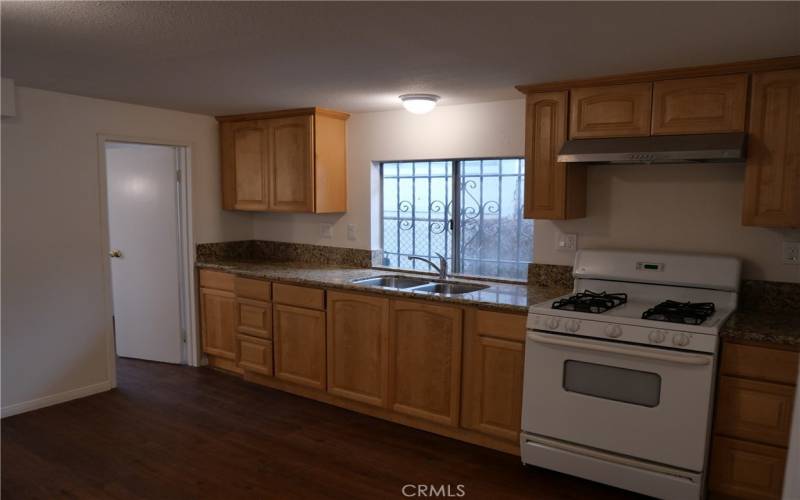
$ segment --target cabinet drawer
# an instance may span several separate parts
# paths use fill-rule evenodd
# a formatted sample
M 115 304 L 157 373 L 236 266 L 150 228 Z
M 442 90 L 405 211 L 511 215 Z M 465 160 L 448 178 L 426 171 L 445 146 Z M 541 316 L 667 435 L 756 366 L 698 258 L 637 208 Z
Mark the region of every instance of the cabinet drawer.
M 756 500 L 779 499 L 781 495 L 786 458 L 786 451 L 779 448 L 720 437 L 715 437 L 712 445 L 709 484 L 709 490 L 715 493 L 737 498 L 744 498 Z
M 234 282 L 235 292 L 238 297 L 261 301 L 268 301 L 271 299 L 270 288 L 270 283 L 267 281 L 240 277 L 236 277 Z
M 271 304 L 247 299 L 237 298 L 237 332 L 267 339 L 272 338 L 272 313 Z
M 788 386 L 722 376 L 720 380 L 715 427 L 715 433 L 784 447 L 788 445 L 795 388 Z
M 798 362 L 798 352 L 755 346 L 731 343 L 725 343 L 723 347 L 720 373 L 726 375 L 785 384 L 790 385 L 795 385 L 797 380 Z
M 244 335 L 237 335 L 237 354 L 238 366 L 245 370 L 254 372 L 269 376 L 273 375 L 273 346 L 271 341 L 252 337 Z
M 324 290 L 299 286 L 276 283 L 273 286 L 273 300 L 277 303 L 307 308 L 324 309 L 325 305 L 325 295 Z
M 479 334 L 504 339 L 521 342 L 525 342 L 527 316 L 523 314 L 518 315 L 514 314 L 502 313 L 478 310 L 475 317 L 476 323 L 476 330 Z
M 570 112 L 569 135 L 571 139 L 582 138 L 599 138 L 645 136 L 650 135 L 652 96 L 652 83 L 642 83 L 640 84 L 616 85 L 600 87 L 577 88 L 570 91 Z
M 199 272 L 199 281 L 200 287 L 221 290 L 234 291 L 234 275 L 217 271 L 202 269 Z

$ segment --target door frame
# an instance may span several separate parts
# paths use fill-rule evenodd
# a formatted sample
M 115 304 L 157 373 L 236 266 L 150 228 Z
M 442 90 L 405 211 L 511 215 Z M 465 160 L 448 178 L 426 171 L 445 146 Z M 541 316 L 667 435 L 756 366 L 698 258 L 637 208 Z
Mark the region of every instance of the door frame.
M 113 319 L 113 292 L 111 280 L 111 267 L 108 255 L 110 248 L 108 209 L 106 142 L 115 142 L 172 147 L 178 148 L 177 172 L 180 177 L 178 193 L 178 238 L 180 274 L 179 278 L 180 298 L 182 312 L 181 317 L 184 341 L 183 363 L 193 366 L 200 366 L 197 330 L 197 305 L 196 294 L 192 293 L 195 288 L 195 275 L 193 271 L 195 264 L 193 225 L 192 216 L 192 143 L 179 141 L 109 134 L 98 134 L 98 167 L 101 238 L 101 258 L 103 263 L 104 283 L 104 310 L 108 319 L 106 341 L 107 358 L 112 388 L 117 386 L 116 367 L 116 352 Z

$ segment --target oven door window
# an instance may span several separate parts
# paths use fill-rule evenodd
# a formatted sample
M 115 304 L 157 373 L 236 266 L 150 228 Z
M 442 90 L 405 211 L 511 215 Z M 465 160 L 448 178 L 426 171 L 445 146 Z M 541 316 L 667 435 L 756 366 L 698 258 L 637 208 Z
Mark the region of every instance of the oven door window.
M 620 402 L 650 407 L 655 407 L 660 403 L 661 384 L 661 376 L 654 373 L 574 360 L 566 360 L 564 365 L 563 388 L 567 391 Z

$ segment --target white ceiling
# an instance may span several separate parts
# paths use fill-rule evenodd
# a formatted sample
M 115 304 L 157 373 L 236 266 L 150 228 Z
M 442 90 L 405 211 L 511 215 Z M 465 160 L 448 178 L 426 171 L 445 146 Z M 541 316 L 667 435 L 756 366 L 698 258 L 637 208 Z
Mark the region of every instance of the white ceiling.
M 519 98 L 513 85 L 626 72 L 800 54 L 800 2 L 769 3 L 765 2 L 580 3 L 410 2 L 339 3 L 139 2 L 2 2 L 2 76 L 15 79 L 18 85 L 207 114 L 225 114 L 317 105 L 353 112 L 399 108 L 398 94 L 413 92 L 440 93 L 442 105 Z

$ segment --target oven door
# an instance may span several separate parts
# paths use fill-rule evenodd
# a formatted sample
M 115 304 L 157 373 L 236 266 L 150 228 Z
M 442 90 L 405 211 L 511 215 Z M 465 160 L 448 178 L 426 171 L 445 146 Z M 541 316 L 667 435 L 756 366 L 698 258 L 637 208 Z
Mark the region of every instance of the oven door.
M 526 342 L 522 428 L 525 432 L 698 472 L 704 468 L 715 359 L 712 354 L 700 354 L 534 331 L 529 331 Z

